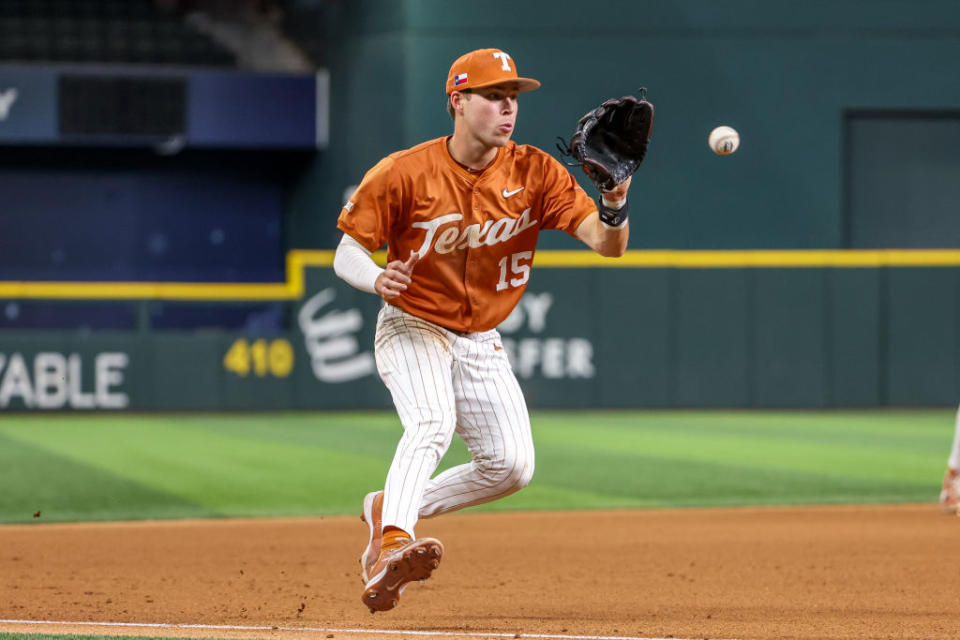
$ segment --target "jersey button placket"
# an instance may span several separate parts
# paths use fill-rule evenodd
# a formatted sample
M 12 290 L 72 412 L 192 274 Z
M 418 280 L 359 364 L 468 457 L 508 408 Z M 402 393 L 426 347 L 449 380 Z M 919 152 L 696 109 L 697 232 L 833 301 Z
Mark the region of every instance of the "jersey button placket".
M 465 286 L 471 308 L 478 308 L 481 303 L 477 295 L 472 272 L 474 266 L 474 262 L 471 258 L 471 249 L 468 245 L 465 249 L 466 253 L 465 258 L 466 262 L 465 273 Z M 479 186 L 473 189 L 472 201 L 473 217 L 472 222 L 476 223 L 479 222 L 482 224 L 480 218 L 481 205 L 480 190 Z

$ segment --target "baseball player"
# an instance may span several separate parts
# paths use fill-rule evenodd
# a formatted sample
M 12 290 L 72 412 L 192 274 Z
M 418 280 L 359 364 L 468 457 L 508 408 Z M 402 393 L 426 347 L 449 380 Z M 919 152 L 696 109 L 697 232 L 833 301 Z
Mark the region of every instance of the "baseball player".
M 628 233 L 626 198 L 629 178 L 593 202 L 563 165 L 538 148 L 511 142 L 518 111 L 518 94 L 539 88 L 539 81 L 519 76 L 512 56 L 498 49 L 481 49 L 465 54 L 452 64 L 446 81 L 447 109 L 453 120 L 453 133 L 386 156 L 368 172 L 339 215 L 338 227 L 344 234 L 335 254 L 335 273 L 351 285 L 382 297 L 385 302 L 376 322 L 375 353 L 378 373 L 389 390 L 404 429 L 382 490 L 370 493 L 364 498 L 362 518 L 369 527 L 369 540 L 361 558 L 364 602 L 372 612 L 393 609 L 408 582 L 427 579 L 438 566 L 445 549 L 439 539 L 415 537 L 417 520 L 502 498 L 529 484 L 534 471 L 534 449 L 527 407 L 496 328 L 519 302 L 528 281 L 540 230 L 560 228 L 603 256 L 618 257 L 627 249 Z M 456 432 L 470 449 L 471 461 L 431 478 Z M 386 243 L 389 263 L 381 270 L 369 255 Z
M 939 500 L 942 510 L 946 513 L 954 513 L 960 516 L 960 410 L 958 410 L 955 425 L 955 432 L 946 470 L 944 476 Z

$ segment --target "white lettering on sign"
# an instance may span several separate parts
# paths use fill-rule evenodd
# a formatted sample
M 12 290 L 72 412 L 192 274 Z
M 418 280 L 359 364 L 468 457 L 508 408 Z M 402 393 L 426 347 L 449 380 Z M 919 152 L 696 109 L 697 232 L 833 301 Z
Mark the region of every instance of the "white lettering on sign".
M 548 292 L 538 294 L 527 291 L 521 298 L 519 303 L 499 327 L 500 332 L 512 333 L 517 331 L 527 324 L 530 331 L 534 333 L 541 333 L 545 329 L 547 314 L 553 303 L 553 295 Z
M 79 409 L 91 409 L 95 407 L 94 393 L 90 392 L 84 393 L 82 382 L 82 360 L 78 354 L 71 354 L 67 360 L 68 372 L 68 395 L 71 408 Z
M 14 103 L 17 99 L 19 94 L 18 89 L 14 87 L 10 87 L 4 91 L 0 92 L 0 120 L 6 120 Z
M 85 384 L 83 377 L 83 358 L 77 353 L 66 355 L 54 352 L 42 352 L 33 357 L 32 370 L 21 353 L 0 354 L 0 408 L 5 408 L 16 402 L 22 403 L 25 408 L 56 409 L 67 407 L 78 409 L 121 409 L 129 406 L 129 396 L 118 388 L 124 384 L 125 370 L 129 364 L 129 355 L 121 352 L 107 352 L 97 354 L 94 359 L 93 382 Z
M 37 408 L 46 409 L 54 409 L 64 406 L 67 401 L 67 387 L 65 383 L 67 375 L 66 359 L 60 353 L 38 353 L 34 360 L 35 400 Z
M 118 409 L 125 408 L 129 405 L 129 399 L 126 394 L 112 392 L 111 388 L 119 386 L 123 383 L 125 370 L 129 363 L 129 356 L 125 353 L 116 352 L 112 353 L 99 353 L 95 359 L 95 405 L 102 408 Z
M 6 407 L 12 398 L 18 397 L 22 398 L 26 407 L 31 409 L 34 405 L 34 394 L 29 375 L 22 356 L 18 353 L 14 353 L 10 358 L 5 370 L 0 378 L 0 407 Z
M 593 362 L 593 347 L 589 340 L 582 338 L 522 338 L 518 340 L 503 338 L 503 345 L 518 377 L 524 379 L 533 377 L 538 374 L 550 379 L 573 378 L 594 378 L 596 371 Z
M 302 307 L 298 315 L 298 322 L 305 339 L 306 349 L 311 358 L 312 368 L 315 377 L 322 382 L 339 383 L 353 380 L 375 373 L 375 362 L 373 354 L 369 352 L 360 352 L 356 335 L 363 326 L 362 314 L 359 309 L 339 310 L 331 310 L 316 318 L 317 313 L 334 300 L 336 293 L 333 288 L 326 288 L 310 298 Z
M 520 338 L 503 338 L 503 345 L 518 377 L 526 379 L 539 375 L 547 379 L 578 378 L 593 378 L 596 374 L 593 358 L 594 350 L 591 341 L 581 337 L 566 338 L 560 337 L 524 337 Z M 547 318 L 555 298 L 551 292 L 537 293 L 527 291 L 511 313 L 498 328 L 501 333 L 510 334 L 523 330 L 537 335 L 548 330 Z

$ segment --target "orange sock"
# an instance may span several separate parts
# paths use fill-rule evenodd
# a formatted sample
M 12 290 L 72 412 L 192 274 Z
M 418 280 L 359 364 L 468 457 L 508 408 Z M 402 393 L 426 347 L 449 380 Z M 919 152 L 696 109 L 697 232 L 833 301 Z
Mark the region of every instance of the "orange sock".
M 381 555 L 386 552 L 399 547 L 409 542 L 413 539 L 411 535 L 402 529 L 394 526 L 388 526 L 383 529 L 383 534 L 381 550 Z

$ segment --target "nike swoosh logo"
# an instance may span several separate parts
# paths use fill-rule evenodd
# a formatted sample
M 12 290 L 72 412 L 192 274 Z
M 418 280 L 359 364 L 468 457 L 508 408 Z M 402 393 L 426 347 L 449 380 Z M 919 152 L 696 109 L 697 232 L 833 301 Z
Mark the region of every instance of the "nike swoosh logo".
M 524 189 L 526 187 L 521 187 L 517 189 L 512 191 L 507 191 L 509 190 L 505 189 L 502 191 L 502 195 L 504 198 L 508 198 L 518 193 Z

